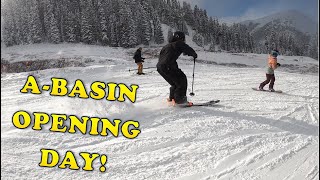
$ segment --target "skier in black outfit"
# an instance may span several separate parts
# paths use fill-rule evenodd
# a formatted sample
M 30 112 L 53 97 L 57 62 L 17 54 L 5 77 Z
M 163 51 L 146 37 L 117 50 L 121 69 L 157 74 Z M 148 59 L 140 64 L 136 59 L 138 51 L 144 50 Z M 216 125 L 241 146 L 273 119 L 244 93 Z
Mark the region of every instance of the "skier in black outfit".
M 143 66 L 142 62 L 143 63 L 145 58 L 142 58 L 141 52 L 142 50 L 141 46 L 135 53 L 133 58 L 135 59 L 135 62 L 138 66 L 138 73 L 136 73 L 140 75 L 145 74 L 141 71 L 143 70 Z
M 178 67 L 177 60 L 179 56 L 183 53 L 184 55 L 193 56 L 195 61 L 197 57 L 196 52 L 189 46 L 185 42 L 185 36 L 183 32 L 177 32 L 174 33 L 172 38 L 167 45 L 163 47 L 160 53 L 159 60 L 157 64 L 157 70 L 162 77 L 171 85 L 170 89 L 170 93 L 168 101 L 173 101 L 177 104 L 185 104 L 192 105 L 192 103 L 188 103 L 186 95 L 187 89 L 187 79 L 185 74 Z

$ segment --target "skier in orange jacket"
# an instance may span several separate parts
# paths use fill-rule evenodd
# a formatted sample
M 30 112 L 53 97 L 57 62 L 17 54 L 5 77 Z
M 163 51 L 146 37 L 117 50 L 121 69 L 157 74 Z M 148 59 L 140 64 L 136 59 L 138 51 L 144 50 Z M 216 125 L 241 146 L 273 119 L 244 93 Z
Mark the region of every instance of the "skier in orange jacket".
M 263 89 L 265 85 L 269 84 L 269 91 L 273 92 L 275 91 L 274 88 L 275 77 L 274 72 L 277 67 L 281 66 L 277 61 L 277 56 L 279 55 L 279 51 L 277 50 L 272 50 L 271 54 L 269 56 L 268 61 L 268 65 L 266 75 L 266 80 L 260 84 L 259 89 L 263 91 L 265 89 Z

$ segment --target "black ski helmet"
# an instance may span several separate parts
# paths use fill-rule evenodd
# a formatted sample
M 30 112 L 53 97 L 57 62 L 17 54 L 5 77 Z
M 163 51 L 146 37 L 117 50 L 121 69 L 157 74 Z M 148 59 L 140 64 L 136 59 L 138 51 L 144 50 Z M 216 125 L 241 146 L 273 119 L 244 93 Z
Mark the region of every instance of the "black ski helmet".
M 180 31 L 177 31 L 173 33 L 172 41 L 170 42 L 175 42 L 179 40 L 185 41 L 185 34 L 184 33 Z
M 271 55 L 274 57 L 276 57 L 280 54 L 278 50 L 275 49 L 271 51 Z

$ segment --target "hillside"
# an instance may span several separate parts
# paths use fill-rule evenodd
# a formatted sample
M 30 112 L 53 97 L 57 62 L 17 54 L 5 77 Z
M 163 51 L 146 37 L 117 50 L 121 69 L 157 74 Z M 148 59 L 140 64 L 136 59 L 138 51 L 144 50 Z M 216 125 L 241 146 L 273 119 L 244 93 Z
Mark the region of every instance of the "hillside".
M 264 53 L 268 52 L 272 49 L 276 49 L 280 50 L 281 54 L 285 55 L 289 55 L 308 56 L 318 60 L 318 25 L 313 20 L 302 13 L 298 11 L 294 10 L 287 11 L 281 12 L 261 18 L 255 20 L 245 21 L 240 23 L 247 26 L 254 40 L 256 53 Z
M 252 27 L 252 32 L 254 32 L 263 27 L 267 24 L 273 21 L 275 21 L 278 23 L 288 27 L 288 26 L 297 31 L 314 35 L 318 33 L 317 31 L 318 27 L 317 23 L 312 20 L 311 18 L 296 10 L 291 10 L 287 11 L 281 12 L 274 14 L 265 17 L 254 20 L 250 20 L 241 22 L 241 24 L 249 25 L 251 29 Z

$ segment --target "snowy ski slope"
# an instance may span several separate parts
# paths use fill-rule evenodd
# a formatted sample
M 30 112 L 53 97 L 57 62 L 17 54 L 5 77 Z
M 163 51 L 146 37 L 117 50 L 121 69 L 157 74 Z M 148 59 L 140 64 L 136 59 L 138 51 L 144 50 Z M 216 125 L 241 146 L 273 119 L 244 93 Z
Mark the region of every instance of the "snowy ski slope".
M 244 179 L 271 179 L 315 180 L 319 178 L 319 77 L 314 74 L 291 73 L 280 69 L 276 73 L 277 78 L 275 88 L 283 91 L 283 94 L 252 91 L 251 87 L 256 87 L 265 78 L 263 64 L 268 55 L 232 55 L 223 53 L 207 55 L 203 52 L 199 52 L 199 59 L 208 60 L 219 57 L 220 61 L 229 62 L 228 58 L 234 60 L 248 58 L 248 62 L 257 61 L 253 67 L 231 67 L 205 63 L 196 63 L 194 91 L 196 95 L 188 98 L 194 102 L 203 102 L 214 99 L 221 99 L 220 103 L 213 107 L 174 108 L 167 106 L 165 99 L 168 95 L 169 86 L 154 69 L 145 70 L 146 75 L 139 76 L 127 69 L 136 67 L 127 51 L 131 52 L 134 50 L 78 45 L 44 45 L 40 48 L 36 45 L 3 49 L 1 57 L 13 61 L 51 59 L 69 57 L 89 58 L 93 60 L 85 67 L 70 67 L 29 72 L 1 74 L 1 179 L 103 179 L 122 180 L 126 179 L 189 180 Z M 87 135 L 49 132 L 50 124 L 41 131 L 35 131 L 30 128 L 22 130 L 14 127 L 11 120 L 13 113 L 19 110 L 25 110 L 29 112 L 64 113 L 69 115 L 116 118 L 127 120 L 132 119 L 140 122 L 141 134 L 135 139 L 94 136 Z M 136 103 L 111 101 L 49 96 L 48 91 L 40 95 L 19 93 L 29 74 L 35 75 L 40 84 L 49 83 L 52 77 L 66 78 L 72 85 L 76 79 L 81 79 L 88 88 L 93 81 L 113 82 L 139 85 Z M 96 152 L 108 155 L 107 170 L 104 174 L 97 170 L 91 171 L 39 167 L 41 148 L 56 149 L 62 154 L 69 150 L 77 154 L 81 152 Z M 191 90 L 192 70 L 193 63 L 189 57 L 182 57 L 178 62 L 181 68 L 188 76 L 188 94 Z M 154 67 L 158 59 L 146 59 L 145 67 Z M 93 168 L 98 169 L 101 164 L 95 160 Z M 281 57 L 288 61 L 292 57 Z M 100 61 L 107 58 L 111 61 Z M 79 161 L 80 166 L 84 163 Z

